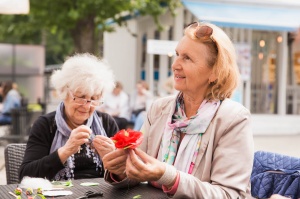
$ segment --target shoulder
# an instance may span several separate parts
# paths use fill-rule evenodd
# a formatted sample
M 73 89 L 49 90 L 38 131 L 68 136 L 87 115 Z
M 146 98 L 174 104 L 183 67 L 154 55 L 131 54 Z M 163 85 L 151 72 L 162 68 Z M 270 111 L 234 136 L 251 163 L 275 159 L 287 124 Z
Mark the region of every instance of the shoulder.
M 154 120 L 156 120 L 154 119 L 160 117 L 163 115 L 169 115 L 173 108 L 174 110 L 175 106 L 175 102 L 176 96 L 169 96 L 161 98 L 155 100 L 152 104 L 148 112 L 148 116 L 151 121 Z
M 227 99 L 223 100 L 220 106 L 212 123 L 217 126 L 218 129 L 220 129 L 220 132 L 227 132 L 231 129 L 232 130 L 234 125 L 235 126 L 240 126 L 239 128 L 243 129 L 252 127 L 251 126 L 251 116 L 250 111 L 241 104 L 230 99 Z
M 38 118 L 34 123 L 30 131 L 31 136 L 40 139 L 45 140 L 45 139 L 49 141 L 50 142 L 52 142 L 53 139 L 57 129 L 55 119 L 55 112 L 51 112 L 38 117 Z
M 240 114 L 250 114 L 250 111 L 245 107 L 241 104 L 237 102 L 227 98 L 224 100 L 223 100 L 219 108 L 218 113 L 219 114 L 235 115 Z
M 48 113 L 41 116 L 39 117 L 42 118 L 44 120 L 49 121 L 53 120 L 55 117 L 56 111 L 55 111 Z
M 54 111 L 49 113 L 48 113 L 41 116 L 39 116 L 39 117 L 36 121 L 34 125 L 43 126 L 47 128 L 48 126 L 51 132 L 52 127 L 53 128 L 56 127 L 55 116 L 56 112 Z M 51 126 L 51 129 L 50 128 Z
M 170 107 L 170 105 L 174 103 L 176 98 L 175 94 L 174 96 L 169 96 L 160 98 L 155 100 L 152 105 L 153 108 L 165 109 Z

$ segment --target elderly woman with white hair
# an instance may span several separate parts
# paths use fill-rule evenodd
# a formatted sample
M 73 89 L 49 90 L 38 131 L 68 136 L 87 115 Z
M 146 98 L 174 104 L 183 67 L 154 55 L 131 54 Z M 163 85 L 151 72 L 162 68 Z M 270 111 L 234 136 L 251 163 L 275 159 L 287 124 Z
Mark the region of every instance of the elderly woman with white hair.
M 107 153 L 115 149 L 112 141 L 109 137 L 113 136 L 118 130 L 116 123 L 110 115 L 96 111 L 96 107 L 101 105 L 103 93 L 108 90 L 112 90 L 114 86 L 114 76 L 111 70 L 107 64 L 96 57 L 86 53 L 84 54 L 77 54 L 67 59 L 60 70 L 55 71 L 51 77 L 51 81 L 59 96 L 62 100 L 55 111 L 42 116 L 37 119 L 32 127 L 27 145 L 23 162 L 20 169 L 19 178 L 21 179 L 25 176 L 46 178 L 50 180 L 61 180 L 102 177 L 104 172 L 102 161 L 102 157 Z

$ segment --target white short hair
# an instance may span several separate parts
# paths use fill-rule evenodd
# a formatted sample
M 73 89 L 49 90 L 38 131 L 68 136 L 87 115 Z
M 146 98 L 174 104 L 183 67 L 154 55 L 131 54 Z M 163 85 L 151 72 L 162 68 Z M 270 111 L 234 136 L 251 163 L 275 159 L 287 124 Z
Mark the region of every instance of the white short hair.
M 104 61 L 99 59 L 95 56 L 88 53 L 84 53 L 82 54 L 76 54 L 68 58 L 64 63 L 61 69 L 54 71 L 51 77 L 51 82 L 53 86 L 56 90 L 59 97 L 64 100 L 66 98 L 68 90 L 67 88 L 75 92 L 79 89 L 83 94 L 92 96 L 102 94 L 106 92 L 110 92 L 114 88 L 115 84 L 115 78 L 113 73 L 111 69 L 108 64 Z

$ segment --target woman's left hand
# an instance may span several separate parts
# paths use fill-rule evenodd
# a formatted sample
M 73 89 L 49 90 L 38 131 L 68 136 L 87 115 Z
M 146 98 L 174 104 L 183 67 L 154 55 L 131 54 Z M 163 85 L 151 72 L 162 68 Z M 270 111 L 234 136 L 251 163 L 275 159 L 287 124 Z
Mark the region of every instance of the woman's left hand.
M 100 135 L 96 135 L 93 141 L 93 145 L 102 159 L 104 156 L 105 155 L 115 150 L 115 145 L 113 141 L 109 138 L 105 136 Z
M 146 181 L 155 181 L 159 180 L 164 173 L 166 167 L 164 163 L 150 156 L 144 152 L 139 149 L 129 149 L 129 155 L 127 159 L 126 166 L 126 173 L 128 178 L 136 180 L 141 182 Z

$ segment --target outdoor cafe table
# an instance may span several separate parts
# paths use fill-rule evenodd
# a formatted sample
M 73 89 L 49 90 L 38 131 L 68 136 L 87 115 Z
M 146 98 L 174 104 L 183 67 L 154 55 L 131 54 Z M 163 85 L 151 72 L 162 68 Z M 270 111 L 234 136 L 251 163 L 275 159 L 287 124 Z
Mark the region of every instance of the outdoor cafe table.
M 49 199 L 75 199 L 84 195 L 86 191 L 101 192 L 103 193 L 103 196 L 93 197 L 94 198 L 99 198 L 116 199 L 120 198 L 129 199 L 137 198 L 144 199 L 159 199 L 168 198 L 164 192 L 160 189 L 155 188 L 147 184 L 141 184 L 131 188 L 116 188 L 109 184 L 105 182 L 103 178 L 96 178 L 94 179 L 89 179 L 71 180 L 74 186 L 65 188 L 64 190 L 70 190 L 74 194 L 66 196 L 48 197 L 45 198 Z M 8 193 L 13 192 L 17 186 L 17 184 L 12 184 L 8 185 L 0 185 L 0 199 L 13 199 L 16 198 Z M 84 182 L 97 182 L 100 184 L 96 186 L 85 186 L 79 185 Z M 27 199 L 24 188 L 22 194 L 22 199 Z

